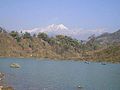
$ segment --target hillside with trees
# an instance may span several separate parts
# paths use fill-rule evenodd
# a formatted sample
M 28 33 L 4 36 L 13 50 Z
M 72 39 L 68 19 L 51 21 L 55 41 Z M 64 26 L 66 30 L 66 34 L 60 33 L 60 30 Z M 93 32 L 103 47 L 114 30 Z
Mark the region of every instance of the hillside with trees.
M 120 50 L 120 37 L 119 39 L 120 34 L 120 30 L 114 33 L 109 34 L 107 33 L 97 37 L 95 37 L 95 35 L 90 36 L 88 41 L 86 42 L 80 41 L 76 39 L 74 39 L 69 36 L 61 35 L 57 35 L 53 37 L 48 36 L 46 33 L 40 33 L 31 35 L 31 34 L 27 32 L 23 33 L 21 30 L 21 32 L 13 31 L 9 32 L 4 29 L 0 27 L 0 57 L 18 57 L 22 58 L 29 57 L 38 58 L 42 58 L 61 59 L 65 59 L 82 60 L 99 61 L 116 62 L 120 62 L 120 54 L 119 56 Z M 110 42 L 109 44 L 105 42 Z M 112 40 L 111 42 L 108 40 Z
M 0 56 L 3 57 L 28 57 L 47 58 L 62 59 L 66 59 L 79 58 L 79 54 L 78 56 L 80 49 L 79 50 L 80 44 L 81 43 L 77 40 L 67 36 L 62 35 L 58 35 L 54 37 L 49 37 L 47 34 L 43 33 L 38 33 L 38 35 L 31 35 L 31 34 L 27 32 L 23 33 L 22 32 L 18 33 L 19 32 L 15 31 L 8 32 L 1 28 L 0 33 Z

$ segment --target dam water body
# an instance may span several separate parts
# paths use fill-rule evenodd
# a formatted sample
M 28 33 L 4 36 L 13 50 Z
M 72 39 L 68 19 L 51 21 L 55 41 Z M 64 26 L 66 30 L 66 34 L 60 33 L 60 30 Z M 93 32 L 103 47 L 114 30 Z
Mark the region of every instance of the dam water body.
M 4 83 L 7 85 L 9 85 L 15 88 L 15 90 L 120 90 L 120 64 L 114 64 L 108 63 L 105 65 L 100 64 L 102 63 L 89 62 L 91 63 L 85 63 L 81 61 L 67 60 L 56 60 L 42 59 L 26 58 L 28 59 L 22 58 L 0 58 L 0 72 L 6 73 L 5 74 L 5 78 Z M 10 64 L 13 63 L 18 63 L 21 67 L 21 68 L 14 69 L 16 68 L 10 68 Z M 83 88 L 79 88 L 80 85 Z

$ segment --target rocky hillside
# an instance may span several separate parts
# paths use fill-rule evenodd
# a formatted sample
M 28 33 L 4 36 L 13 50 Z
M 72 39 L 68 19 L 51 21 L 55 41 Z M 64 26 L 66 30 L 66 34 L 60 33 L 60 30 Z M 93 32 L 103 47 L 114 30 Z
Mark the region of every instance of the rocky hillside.
M 63 59 L 76 59 L 81 58 L 80 55 L 80 42 L 76 41 L 78 40 L 73 39 L 70 37 L 62 35 L 58 35 L 54 37 L 48 37 L 48 35 L 44 33 L 40 33 L 37 35 L 35 35 L 31 36 L 30 33 L 20 33 L 13 31 L 12 31 L 9 33 L 5 31 L 1 27 L 0 34 L 0 56 L 3 57 L 35 57 L 42 58 L 40 57 L 46 58 Z
M 85 46 L 86 48 L 87 53 L 88 51 L 87 55 L 91 57 L 88 57 L 95 61 L 99 61 L 114 62 L 120 62 L 120 53 L 119 55 L 120 51 L 120 30 L 119 30 L 113 33 L 104 33 L 101 35 L 97 37 L 94 36 L 96 35 L 92 35 L 87 43 L 86 44 Z
M 95 42 L 101 45 L 109 46 L 110 45 L 115 44 L 119 44 L 120 42 L 120 30 L 117 31 L 113 33 L 105 33 L 97 37 L 96 36 Z
M 105 49 L 98 51 L 97 50 L 94 54 L 95 57 L 94 60 L 100 61 L 113 62 L 120 62 L 120 45 L 113 45 L 115 46 L 111 46 Z

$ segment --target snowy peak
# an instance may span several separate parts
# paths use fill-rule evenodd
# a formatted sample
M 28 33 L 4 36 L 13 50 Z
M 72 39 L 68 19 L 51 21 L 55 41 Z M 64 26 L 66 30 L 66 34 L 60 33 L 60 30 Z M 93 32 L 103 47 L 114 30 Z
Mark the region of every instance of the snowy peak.
M 53 24 L 51 25 L 50 25 L 46 28 L 48 29 L 52 30 L 50 29 L 62 30 L 68 30 L 68 29 L 65 25 L 61 24 L 56 25 L 58 24 Z
M 88 37 L 89 36 L 94 34 L 99 35 L 102 33 L 106 32 L 107 31 L 103 28 L 91 29 L 75 28 L 69 28 L 67 27 L 63 24 L 52 24 L 44 27 L 32 28 L 34 29 L 21 30 L 24 32 L 28 32 L 32 34 L 36 33 L 37 35 L 39 32 L 43 32 L 49 35 L 50 36 L 61 35 L 59 34 L 64 35 L 71 36 L 71 37 L 79 39 L 87 39 Z
M 43 27 L 39 28 L 35 28 L 28 30 L 21 30 L 24 32 L 34 33 L 45 32 L 45 33 L 57 31 L 64 31 L 69 29 L 64 25 L 62 24 L 52 24 L 50 25 L 49 25 L 45 27 L 41 28 Z

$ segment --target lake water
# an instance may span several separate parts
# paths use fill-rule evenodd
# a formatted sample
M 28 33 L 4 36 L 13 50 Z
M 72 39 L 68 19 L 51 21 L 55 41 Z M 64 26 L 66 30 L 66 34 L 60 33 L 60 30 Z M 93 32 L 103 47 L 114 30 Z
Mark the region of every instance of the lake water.
M 120 90 L 120 64 L 110 64 L 102 65 L 99 63 L 91 63 L 87 64 L 83 62 L 79 61 L 66 61 L 68 60 L 63 61 L 57 60 L 59 61 L 44 59 L 27 59 L 9 58 L 0 58 L 0 72 L 2 72 L 6 73 L 6 76 L 5 83 L 14 87 L 15 89 L 16 90 Z M 21 65 L 21 67 L 20 69 L 16 69 L 10 68 L 10 64 L 12 63 L 17 63 Z M 83 87 L 82 89 L 79 89 L 77 86 L 79 85 Z

